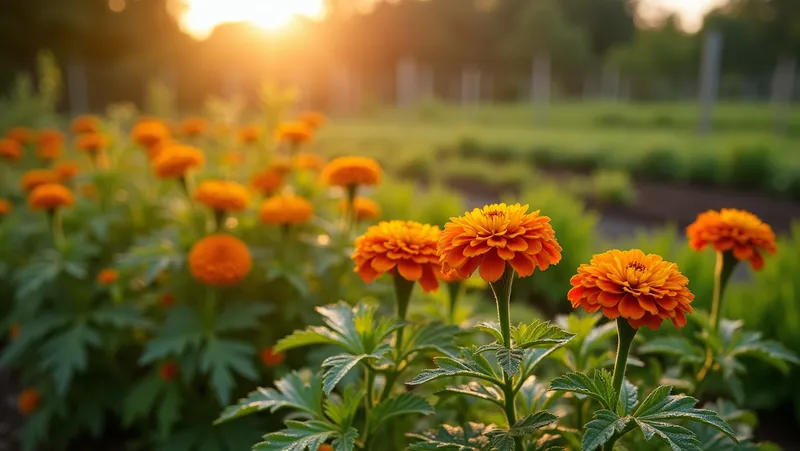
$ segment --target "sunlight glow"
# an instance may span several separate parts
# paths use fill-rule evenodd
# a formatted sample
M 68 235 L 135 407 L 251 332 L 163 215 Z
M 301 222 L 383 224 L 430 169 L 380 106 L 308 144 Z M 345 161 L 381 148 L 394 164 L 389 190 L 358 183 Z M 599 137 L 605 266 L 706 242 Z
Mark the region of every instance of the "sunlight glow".
M 640 3 L 640 12 L 645 17 L 657 17 L 663 14 L 663 12 L 677 12 L 681 17 L 681 21 L 684 27 L 689 31 L 695 31 L 702 25 L 703 15 L 712 8 L 724 3 L 724 0 L 650 0 Z
M 261 28 L 268 30 L 277 30 L 290 24 L 295 16 L 301 15 L 312 18 L 321 18 L 324 13 L 324 0 L 185 0 L 186 8 L 181 17 L 181 25 L 184 30 L 195 37 L 202 38 L 208 36 L 217 25 L 230 22 L 249 22 Z

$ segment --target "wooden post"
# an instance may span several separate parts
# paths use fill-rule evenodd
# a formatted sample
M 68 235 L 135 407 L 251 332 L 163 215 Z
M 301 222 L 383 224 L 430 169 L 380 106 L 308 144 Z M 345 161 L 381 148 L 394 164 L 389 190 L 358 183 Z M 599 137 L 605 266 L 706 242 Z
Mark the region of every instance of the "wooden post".
M 88 111 L 88 85 L 85 65 L 75 62 L 70 62 L 67 67 L 67 84 L 70 112 L 74 115 L 85 113 Z
M 396 102 L 398 107 L 406 107 L 411 105 L 417 98 L 417 69 L 416 64 L 412 59 L 404 58 L 397 62 L 396 75 Z
M 700 84 L 700 111 L 698 128 L 700 133 L 705 135 L 711 132 L 712 126 L 712 112 L 718 96 L 721 60 L 723 42 L 721 32 L 714 30 L 710 30 L 705 37 L 701 63 Z
M 550 100 L 551 82 L 551 62 L 549 54 L 543 53 L 535 56 L 533 61 L 532 74 L 532 98 L 534 105 L 537 120 L 544 123 L 547 119 Z
M 782 56 L 777 63 L 773 79 L 772 88 L 772 101 L 775 112 L 775 122 L 776 132 L 781 134 L 786 132 L 789 124 L 790 109 L 793 96 L 797 65 L 796 59 L 791 55 L 787 54 Z

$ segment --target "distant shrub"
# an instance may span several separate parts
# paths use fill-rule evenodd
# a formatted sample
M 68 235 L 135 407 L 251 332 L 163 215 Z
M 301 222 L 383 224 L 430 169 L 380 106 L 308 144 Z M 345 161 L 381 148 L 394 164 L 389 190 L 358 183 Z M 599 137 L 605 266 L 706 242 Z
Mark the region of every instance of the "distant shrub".
M 634 176 L 639 177 L 667 181 L 671 181 L 679 179 L 682 173 L 682 163 L 676 151 L 672 149 L 661 147 L 656 147 L 646 152 L 636 165 L 634 169 Z
M 770 149 L 763 146 L 740 146 L 734 148 L 727 156 L 727 168 L 726 179 L 728 185 L 740 188 L 751 189 L 756 189 L 769 187 L 772 182 L 775 171 Z
M 652 122 L 653 126 L 660 128 L 673 128 L 677 126 L 679 122 L 672 116 L 667 114 L 658 114 L 653 117 Z
M 623 126 L 628 124 L 630 122 L 624 116 L 618 113 L 607 113 L 609 112 L 597 115 L 594 120 L 595 125 L 602 127 L 618 127 Z
M 480 156 L 482 152 L 482 144 L 476 140 L 472 138 L 464 138 L 458 142 L 456 146 L 457 152 L 458 155 L 465 158 L 475 158 Z
M 601 202 L 610 204 L 627 205 L 633 203 L 636 197 L 635 188 L 630 175 L 624 171 L 603 169 L 598 171 L 591 176 L 591 181 L 592 195 Z
M 399 178 L 421 181 L 425 181 L 430 179 L 432 170 L 434 163 L 430 156 L 417 154 L 407 158 L 402 159 L 396 163 L 396 172 Z
M 722 183 L 723 173 L 722 165 L 720 159 L 708 154 L 701 153 L 690 158 L 687 162 L 683 179 L 692 184 L 707 186 L 713 186 Z
M 519 156 L 518 152 L 515 151 L 512 147 L 506 146 L 489 146 L 484 148 L 484 152 L 483 156 L 491 160 L 496 163 L 507 163 L 516 160 Z

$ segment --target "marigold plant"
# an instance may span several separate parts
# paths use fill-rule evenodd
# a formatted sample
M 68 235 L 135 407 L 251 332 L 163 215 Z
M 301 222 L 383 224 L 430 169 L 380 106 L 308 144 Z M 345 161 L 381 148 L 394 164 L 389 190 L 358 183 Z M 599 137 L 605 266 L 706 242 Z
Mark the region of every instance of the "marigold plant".
M 205 163 L 205 158 L 201 150 L 194 147 L 182 145 L 174 145 L 166 148 L 152 161 L 152 166 L 156 176 L 163 179 L 176 178 L 183 178 L 188 170 L 201 166 Z
M 190 117 L 185 119 L 181 122 L 180 129 L 181 135 L 191 138 L 199 136 L 205 134 L 208 129 L 209 124 L 205 118 L 199 117 Z
M 13 210 L 13 206 L 10 201 L 9 201 L 5 199 L 0 199 L 0 217 L 9 215 Z
M 719 211 L 710 210 L 699 215 L 695 221 L 687 227 L 686 231 L 691 248 L 698 251 L 710 245 L 718 252 L 731 252 L 736 259 L 743 261 L 748 261 L 753 269 L 758 270 L 763 269 L 764 263 L 762 253 L 775 254 L 777 250 L 774 233 L 771 227 L 762 221 L 755 215 L 746 211 L 735 209 L 723 209 Z
M 313 129 L 305 122 L 297 121 L 295 122 L 286 122 L 279 125 L 275 132 L 275 137 L 277 141 L 286 143 L 296 147 L 297 146 L 310 142 L 313 137 Z
M 35 388 L 30 387 L 23 390 L 20 394 L 18 398 L 17 404 L 19 412 L 24 415 L 32 415 L 38 408 L 41 401 L 41 396 L 39 391 Z
M 285 361 L 285 354 L 281 352 L 276 352 L 273 347 L 268 347 L 261 350 L 260 355 L 261 360 L 264 365 L 268 367 L 272 367 L 277 366 L 281 364 Z
M 37 144 L 41 145 L 54 144 L 59 144 L 64 145 L 65 140 L 64 134 L 60 130 L 54 129 L 43 129 L 38 132 L 37 137 Z
M 317 129 L 324 125 L 327 119 L 323 113 L 312 111 L 302 112 L 298 117 L 298 120 L 305 123 L 313 129 Z
M 50 142 L 48 143 L 38 143 L 36 149 L 36 154 L 39 159 L 49 161 L 57 160 L 61 155 L 63 151 L 63 144 L 58 142 Z
M 261 171 L 255 174 L 251 179 L 251 185 L 256 191 L 265 196 L 270 196 L 276 193 L 280 189 L 284 182 L 285 177 L 283 173 L 274 169 L 266 169 L 268 170 Z
M 141 120 L 135 124 L 131 132 L 131 137 L 134 142 L 147 149 L 161 142 L 170 138 L 171 134 L 168 128 L 162 121 L 151 119 Z
M 262 133 L 261 127 L 255 124 L 248 124 L 240 128 L 238 132 L 238 138 L 241 143 L 248 144 L 252 144 L 257 142 L 261 139 Z
M 91 132 L 78 135 L 75 139 L 75 147 L 80 151 L 93 155 L 103 151 L 109 146 L 109 139 L 103 134 L 96 132 Z
M 444 272 L 454 270 L 463 278 L 469 278 L 475 270 L 480 268 L 480 277 L 489 283 L 498 281 L 506 269 L 508 263 L 520 277 L 530 276 L 538 265 L 539 270 L 545 270 L 552 264 L 557 264 L 561 259 L 561 247 L 556 239 L 549 217 L 539 215 L 539 211 L 527 214 L 528 205 L 491 204 L 467 213 L 461 217 L 454 217 L 446 224 L 438 248 Z
M 94 133 L 99 132 L 100 128 L 100 121 L 98 117 L 91 115 L 84 115 L 74 118 L 70 127 L 70 131 L 75 134 L 79 134 Z
M 57 183 L 48 183 L 37 186 L 31 193 L 28 198 L 28 205 L 31 210 L 53 210 L 60 207 L 69 206 L 74 204 L 74 194 L 66 187 Z
M 231 286 L 237 284 L 246 277 L 252 266 L 251 254 L 246 244 L 239 239 L 230 235 L 222 234 L 208 236 L 195 243 L 188 256 L 189 268 L 195 279 L 209 286 Z
M 329 162 L 322 171 L 321 178 L 328 185 L 332 186 L 351 187 L 363 185 L 369 186 L 376 185 L 380 182 L 382 174 L 380 166 L 376 160 L 367 157 L 351 156 L 337 158 Z
M 374 219 L 380 216 L 381 210 L 377 202 L 371 199 L 365 197 L 357 196 L 353 201 L 353 210 L 357 220 L 367 220 Z M 348 199 L 342 199 L 339 204 L 339 211 L 346 212 L 349 207 Z
M 57 176 L 59 182 L 64 183 L 69 181 L 73 179 L 80 171 L 80 166 L 76 162 L 68 161 L 61 161 L 54 166 L 53 170 Z
M 259 216 L 262 222 L 266 224 L 281 225 L 298 225 L 303 224 L 311 220 L 314 212 L 312 204 L 306 199 L 302 197 L 294 195 L 278 195 L 264 200 L 261 205 L 259 211 Z
M 24 173 L 20 181 L 20 185 L 23 191 L 29 192 L 41 185 L 52 183 L 57 183 L 59 180 L 59 176 L 54 171 L 41 169 L 35 169 Z
M 36 137 L 36 133 L 32 129 L 25 127 L 21 127 L 13 127 L 7 131 L 5 137 L 12 140 L 16 141 L 20 144 L 25 144 L 30 143 L 34 141 Z
M 17 141 L 9 138 L 0 138 L 0 157 L 8 160 L 15 161 L 20 159 L 22 155 L 22 148 L 21 144 Z
M 295 158 L 295 165 L 298 169 L 319 172 L 324 168 L 326 162 L 323 158 L 315 154 L 306 152 L 300 152 Z
M 117 270 L 108 268 L 100 271 L 97 276 L 97 282 L 101 285 L 106 285 L 104 286 L 115 284 L 119 277 L 119 274 Z
M 196 189 L 194 195 L 194 199 L 212 209 L 216 211 L 242 211 L 246 209 L 249 202 L 249 195 L 245 186 L 237 182 L 230 181 L 208 180 L 202 182 Z

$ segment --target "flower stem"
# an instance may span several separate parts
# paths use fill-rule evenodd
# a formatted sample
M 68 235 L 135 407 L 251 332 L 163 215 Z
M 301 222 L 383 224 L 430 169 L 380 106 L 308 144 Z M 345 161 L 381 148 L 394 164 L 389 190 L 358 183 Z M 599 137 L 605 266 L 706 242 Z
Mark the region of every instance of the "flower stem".
M 348 237 L 354 228 L 356 220 L 355 204 L 355 200 L 357 193 L 358 185 L 355 184 L 347 186 L 346 208 L 344 220 L 344 228 L 345 236 Z
M 722 302 L 724 291 L 731 276 L 738 262 L 731 251 L 725 252 L 717 252 L 717 256 L 714 276 L 715 282 L 711 310 L 710 323 L 712 332 L 718 330 L 722 312 Z
M 209 287 L 206 292 L 206 298 L 204 308 L 204 313 L 203 318 L 206 329 L 209 333 L 213 331 L 214 323 L 216 315 L 216 311 L 218 294 L 217 289 Z
M 613 401 L 612 410 L 616 409 L 619 400 L 619 396 L 624 379 L 626 370 L 628 357 L 632 343 L 638 330 L 631 326 L 626 318 L 617 318 L 618 342 L 617 353 L 613 373 L 613 385 L 616 395 Z
M 414 287 L 414 282 L 404 279 L 399 273 L 395 273 L 393 277 L 396 299 L 396 306 L 397 318 L 401 323 L 405 322 L 409 303 L 412 291 Z M 395 343 L 395 366 L 393 370 L 387 374 L 384 388 L 380 398 L 381 401 L 389 397 L 391 393 L 393 386 L 399 374 L 402 370 L 400 367 L 400 359 L 403 354 L 404 325 L 402 325 L 396 330 Z
M 63 230 L 62 220 L 60 210 L 56 208 L 47 210 L 48 218 L 50 223 L 53 240 L 55 246 L 57 250 L 62 250 L 64 246 L 65 242 L 65 238 Z
M 455 316 L 457 304 L 459 298 L 461 294 L 461 290 L 463 283 L 459 281 L 454 282 L 450 282 L 447 284 L 448 290 L 449 300 L 448 319 L 451 324 L 455 324 Z
M 223 231 L 223 229 L 226 217 L 226 210 L 213 210 L 214 220 L 214 233 L 219 233 Z

